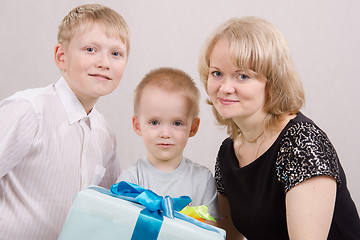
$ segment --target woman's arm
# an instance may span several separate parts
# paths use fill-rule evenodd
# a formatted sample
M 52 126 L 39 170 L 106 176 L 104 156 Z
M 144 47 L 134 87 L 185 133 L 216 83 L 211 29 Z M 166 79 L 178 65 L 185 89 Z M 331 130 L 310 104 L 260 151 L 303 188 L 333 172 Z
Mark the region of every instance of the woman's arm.
M 295 240 L 300 239 L 305 240 L 326 240 L 328 235 L 332 219 L 335 204 L 336 192 L 336 181 L 334 178 L 326 176 L 316 176 L 318 177 L 313 177 L 291 188 L 286 195 L 286 199 L 287 225 L 290 239 Z
M 243 240 L 244 238 L 237 230 L 234 226 L 231 219 L 230 210 L 227 198 L 223 196 L 220 194 L 218 194 L 219 202 L 219 206 L 222 217 L 222 220 L 218 220 L 217 222 L 217 226 L 226 230 L 226 239 L 229 240 Z

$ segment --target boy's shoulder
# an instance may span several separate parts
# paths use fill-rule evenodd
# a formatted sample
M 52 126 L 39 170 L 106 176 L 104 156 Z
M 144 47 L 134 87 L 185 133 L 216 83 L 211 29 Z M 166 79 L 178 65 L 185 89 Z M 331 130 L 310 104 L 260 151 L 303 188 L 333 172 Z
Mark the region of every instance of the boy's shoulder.
M 139 159 L 133 164 L 124 169 L 122 173 L 135 176 L 149 176 L 147 175 L 155 176 L 161 178 L 171 178 L 182 175 L 198 175 L 204 177 L 208 176 L 208 177 L 212 176 L 212 172 L 205 166 L 199 164 L 190 160 L 190 159 L 184 157 L 183 161 L 181 163 L 177 169 L 170 173 L 161 171 L 152 166 L 150 162 L 145 157 Z
M 54 93 L 52 84 L 49 85 L 45 87 L 34 88 L 30 88 L 23 90 L 15 92 L 15 93 L 7 98 L 8 99 L 19 99 L 19 98 L 31 101 L 32 100 L 33 100 L 44 95 L 46 95 Z
M 208 173 L 212 174 L 211 173 L 210 169 L 205 166 L 198 163 L 194 162 L 188 158 L 184 157 L 184 160 L 183 161 L 186 166 L 188 169 L 189 170 L 200 172 Z
M 45 87 L 35 88 L 31 88 L 23 90 L 16 92 L 10 96 L 0 102 L 3 104 L 1 105 L 15 103 L 13 104 L 22 103 L 30 103 L 30 105 L 37 106 L 39 102 L 46 103 L 48 98 L 49 98 L 49 95 L 55 95 L 55 93 L 53 89 L 53 85 L 49 85 Z
M 29 102 L 33 104 L 40 103 L 38 102 L 42 102 L 46 103 L 48 99 L 49 101 L 49 96 L 54 95 L 55 95 L 55 91 L 54 90 L 53 85 L 49 85 L 45 87 L 35 88 L 30 88 L 20 91 L 14 93 L 14 94 L 3 100 L 3 102 L 15 102 L 15 101 L 19 102 L 23 101 L 24 102 Z
M 146 168 L 146 163 L 145 159 L 141 158 L 134 163 L 127 167 L 123 169 L 122 170 L 117 182 L 124 181 L 132 182 L 132 183 L 140 185 L 139 179 L 142 179 L 144 172 L 148 172 L 149 171 L 143 169 Z
M 135 175 L 141 170 L 147 167 L 147 162 L 145 158 L 140 158 L 134 163 L 128 166 L 122 170 L 122 173 L 126 173 L 128 174 Z

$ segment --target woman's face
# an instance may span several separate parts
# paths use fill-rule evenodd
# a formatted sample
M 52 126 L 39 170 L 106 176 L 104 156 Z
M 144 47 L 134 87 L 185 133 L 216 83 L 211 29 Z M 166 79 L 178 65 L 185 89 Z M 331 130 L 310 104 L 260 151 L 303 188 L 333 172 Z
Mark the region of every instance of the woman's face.
M 216 43 L 210 56 L 210 65 L 207 86 L 207 92 L 214 106 L 223 119 L 234 119 L 232 120 L 260 117 L 264 117 L 265 91 L 266 81 L 263 79 L 259 79 L 248 74 L 234 64 L 228 53 L 227 42 L 223 39 Z

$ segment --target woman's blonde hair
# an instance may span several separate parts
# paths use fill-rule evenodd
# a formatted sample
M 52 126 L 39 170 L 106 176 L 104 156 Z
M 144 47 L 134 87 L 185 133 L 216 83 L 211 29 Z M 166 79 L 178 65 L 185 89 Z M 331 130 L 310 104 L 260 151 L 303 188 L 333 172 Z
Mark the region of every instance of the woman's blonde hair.
M 285 114 L 294 114 L 298 112 L 305 102 L 304 92 L 301 80 L 295 69 L 286 40 L 279 30 L 272 24 L 266 20 L 255 17 L 245 17 L 241 18 L 233 18 L 218 27 L 208 39 L 204 46 L 200 56 L 198 70 L 206 91 L 209 73 L 210 61 L 210 56 L 215 45 L 218 41 L 223 39 L 227 42 L 229 55 L 234 60 L 234 64 L 241 69 L 245 69 L 256 77 L 265 79 L 266 83 L 265 92 L 266 96 L 264 108 L 268 115 L 264 123 L 266 130 L 276 127 Z M 213 105 L 213 112 L 219 124 L 227 126 L 228 132 L 233 139 L 240 135 L 241 131 L 232 119 L 223 119 Z M 208 99 L 208 104 L 212 104 Z
M 77 7 L 71 10 L 63 19 L 61 23 L 58 28 L 58 36 L 57 34 L 58 43 L 62 44 L 65 49 L 69 46 L 68 45 L 76 33 L 83 31 L 95 23 L 103 24 L 104 27 L 108 36 L 112 36 L 119 37 L 123 41 L 126 46 L 127 56 L 128 56 L 130 48 L 129 33 L 128 25 L 121 15 L 112 9 L 108 7 L 98 4 L 86 4 Z

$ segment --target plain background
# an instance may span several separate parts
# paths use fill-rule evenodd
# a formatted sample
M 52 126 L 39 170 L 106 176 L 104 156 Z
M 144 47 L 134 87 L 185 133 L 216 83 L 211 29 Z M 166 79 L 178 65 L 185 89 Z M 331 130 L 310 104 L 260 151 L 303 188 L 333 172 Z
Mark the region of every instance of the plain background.
M 0 10 L 0 32 L 0 64 L 1 76 L 0 99 L 4 99 L 19 90 L 46 86 L 59 80 L 60 73 L 54 62 L 54 47 L 56 43 L 57 28 L 63 17 L 74 7 L 87 3 L 100 3 L 108 6 L 119 12 L 128 23 L 131 33 L 131 48 L 128 65 L 120 85 L 113 93 L 100 99 L 96 107 L 107 118 L 117 135 L 121 166 L 125 168 L 146 154 L 141 139 L 133 132 L 131 122 L 133 98 L 133 91 L 136 85 L 147 72 L 154 68 L 166 66 L 179 68 L 190 74 L 195 80 L 202 94 L 199 133 L 190 139 L 185 150 L 185 155 L 194 161 L 204 165 L 213 171 L 217 152 L 221 143 L 226 136 L 226 131 L 216 124 L 210 108 L 205 102 L 206 96 L 197 71 L 197 63 L 200 50 L 207 36 L 219 25 L 231 17 L 240 17 L 250 15 L 262 17 L 274 23 L 283 33 L 288 41 L 296 67 L 303 80 L 306 96 L 306 104 L 302 111 L 327 133 L 336 149 L 347 176 L 349 189 L 358 208 L 360 207 L 360 185 L 359 181 L 360 159 L 360 93 L 360 80 L 359 76 L 360 64 L 360 0 L 301 0 L 250 0 L 183 0 L 179 1 L 163 0 L 112 0 L 91 2 L 76 0 L 39 0 L 35 1 L 17 0 L 2 2 Z

